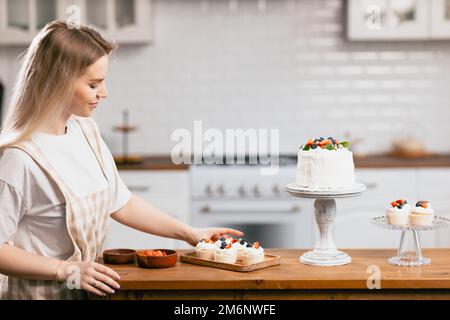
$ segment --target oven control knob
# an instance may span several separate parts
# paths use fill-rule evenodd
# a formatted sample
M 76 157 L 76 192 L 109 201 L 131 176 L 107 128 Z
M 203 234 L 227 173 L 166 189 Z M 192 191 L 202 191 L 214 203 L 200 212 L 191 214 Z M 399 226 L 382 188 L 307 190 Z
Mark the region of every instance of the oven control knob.
M 207 196 L 212 196 L 213 194 L 213 192 L 211 184 L 208 184 L 205 188 L 205 192 Z
M 225 192 L 225 188 L 223 184 L 220 184 L 217 189 L 217 193 L 221 195 L 225 195 L 226 191 Z
M 246 192 L 245 187 L 241 185 L 238 189 L 238 192 L 241 197 L 245 197 L 246 196 Z
M 259 186 L 258 185 L 254 186 L 253 191 L 253 192 L 256 197 L 260 197 L 261 195 L 261 191 Z

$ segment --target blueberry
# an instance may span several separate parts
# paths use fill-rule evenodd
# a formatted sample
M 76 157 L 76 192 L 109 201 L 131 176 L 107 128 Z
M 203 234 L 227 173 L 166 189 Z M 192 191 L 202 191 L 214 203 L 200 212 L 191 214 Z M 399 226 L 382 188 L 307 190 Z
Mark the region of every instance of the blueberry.
M 221 249 L 225 249 L 227 245 L 227 243 L 226 242 L 222 242 L 220 248 Z
M 321 137 L 317 140 L 319 141 L 323 141 L 324 139 L 325 138 Z
M 223 237 L 222 236 L 219 240 L 223 242 L 223 241 L 227 240 Z
M 315 143 L 314 143 L 311 145 L 311 149 L 316 149 L 318 145 Z
M 246 241 L 244 239 L 240 239 L 240 242 L 238 242 L 242 245 L 244 245 Z
M 404 208 L 403 207 L 403 205 L 401 204 L 397 207 L 400 209 Z
M 248 243 L 247 243 L 246 247 L 252 247 L 252 244 Z

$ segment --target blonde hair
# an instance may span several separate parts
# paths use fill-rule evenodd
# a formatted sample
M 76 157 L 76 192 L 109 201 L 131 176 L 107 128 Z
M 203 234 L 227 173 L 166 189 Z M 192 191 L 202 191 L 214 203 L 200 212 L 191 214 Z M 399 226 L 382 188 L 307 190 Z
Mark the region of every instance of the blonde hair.
M 74 86 L 76 79 L 83 75 L 86 69 L 104 55 L 108 55 L 116 48 L 116 44 L 107 41 L 95 30 L 87 26 L 71 27 L 66 22 L 57 20 L 49 23 L 35 36 L 31 44 L 25 53 L 21 62 L 21 67 L 2 128 L 0 138 L 0 152 L 8 147 L 29 139 L 32 133 L 42 125 L 51 123 L 63 114 L 68 112 L 74 93 Z

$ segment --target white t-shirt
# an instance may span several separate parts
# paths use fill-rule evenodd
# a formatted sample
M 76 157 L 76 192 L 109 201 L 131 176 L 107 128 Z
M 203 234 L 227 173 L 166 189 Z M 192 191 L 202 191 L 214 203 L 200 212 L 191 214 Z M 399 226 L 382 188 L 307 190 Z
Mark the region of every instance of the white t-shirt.
M 12 243 L 16 246 L 43 256 L 66 259 L 72 255 L 74 248 L 67 229 L 65 215 L 65 199 L 59 188 L 46 172 L 25 152 L 15 147 L 4 151 L 0 158 L 0 246 L 7 242 Z M 39 147 L 60 177 L 77 196 L 83 196 L 104 189 L 108 183 L 97 159 L 75 118 L 71 117 L 67 123 L 67 132 L 63 135 L 51 135 L 40 132 L 33 133 L 32 139 Z M 112 155 L 105 143 L 101 139 L 101 149 L 104 160 L 105 173 L 108 179 L 112 193 L 111 206 L 108 210 L 110 214 L 116 212 L 126 204 L 130 198 L 131 194 L 119 176 Z

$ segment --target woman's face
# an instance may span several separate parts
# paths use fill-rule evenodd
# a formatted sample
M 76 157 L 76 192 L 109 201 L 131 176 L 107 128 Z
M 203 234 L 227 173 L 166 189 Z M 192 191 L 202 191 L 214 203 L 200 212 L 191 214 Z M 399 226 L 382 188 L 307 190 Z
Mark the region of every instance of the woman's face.
M 86 71 L 84 75 L 77 79 L 75 86 L 75 94 L 71 106 L 70 113 L 82 117 L 89 117 L 94 109 L 96 108 L 100 100 L 107 97 L 106 87 L 104 82 L 107 74 L 108 64 L 108 56 L 104 55 L 86 69 Z

